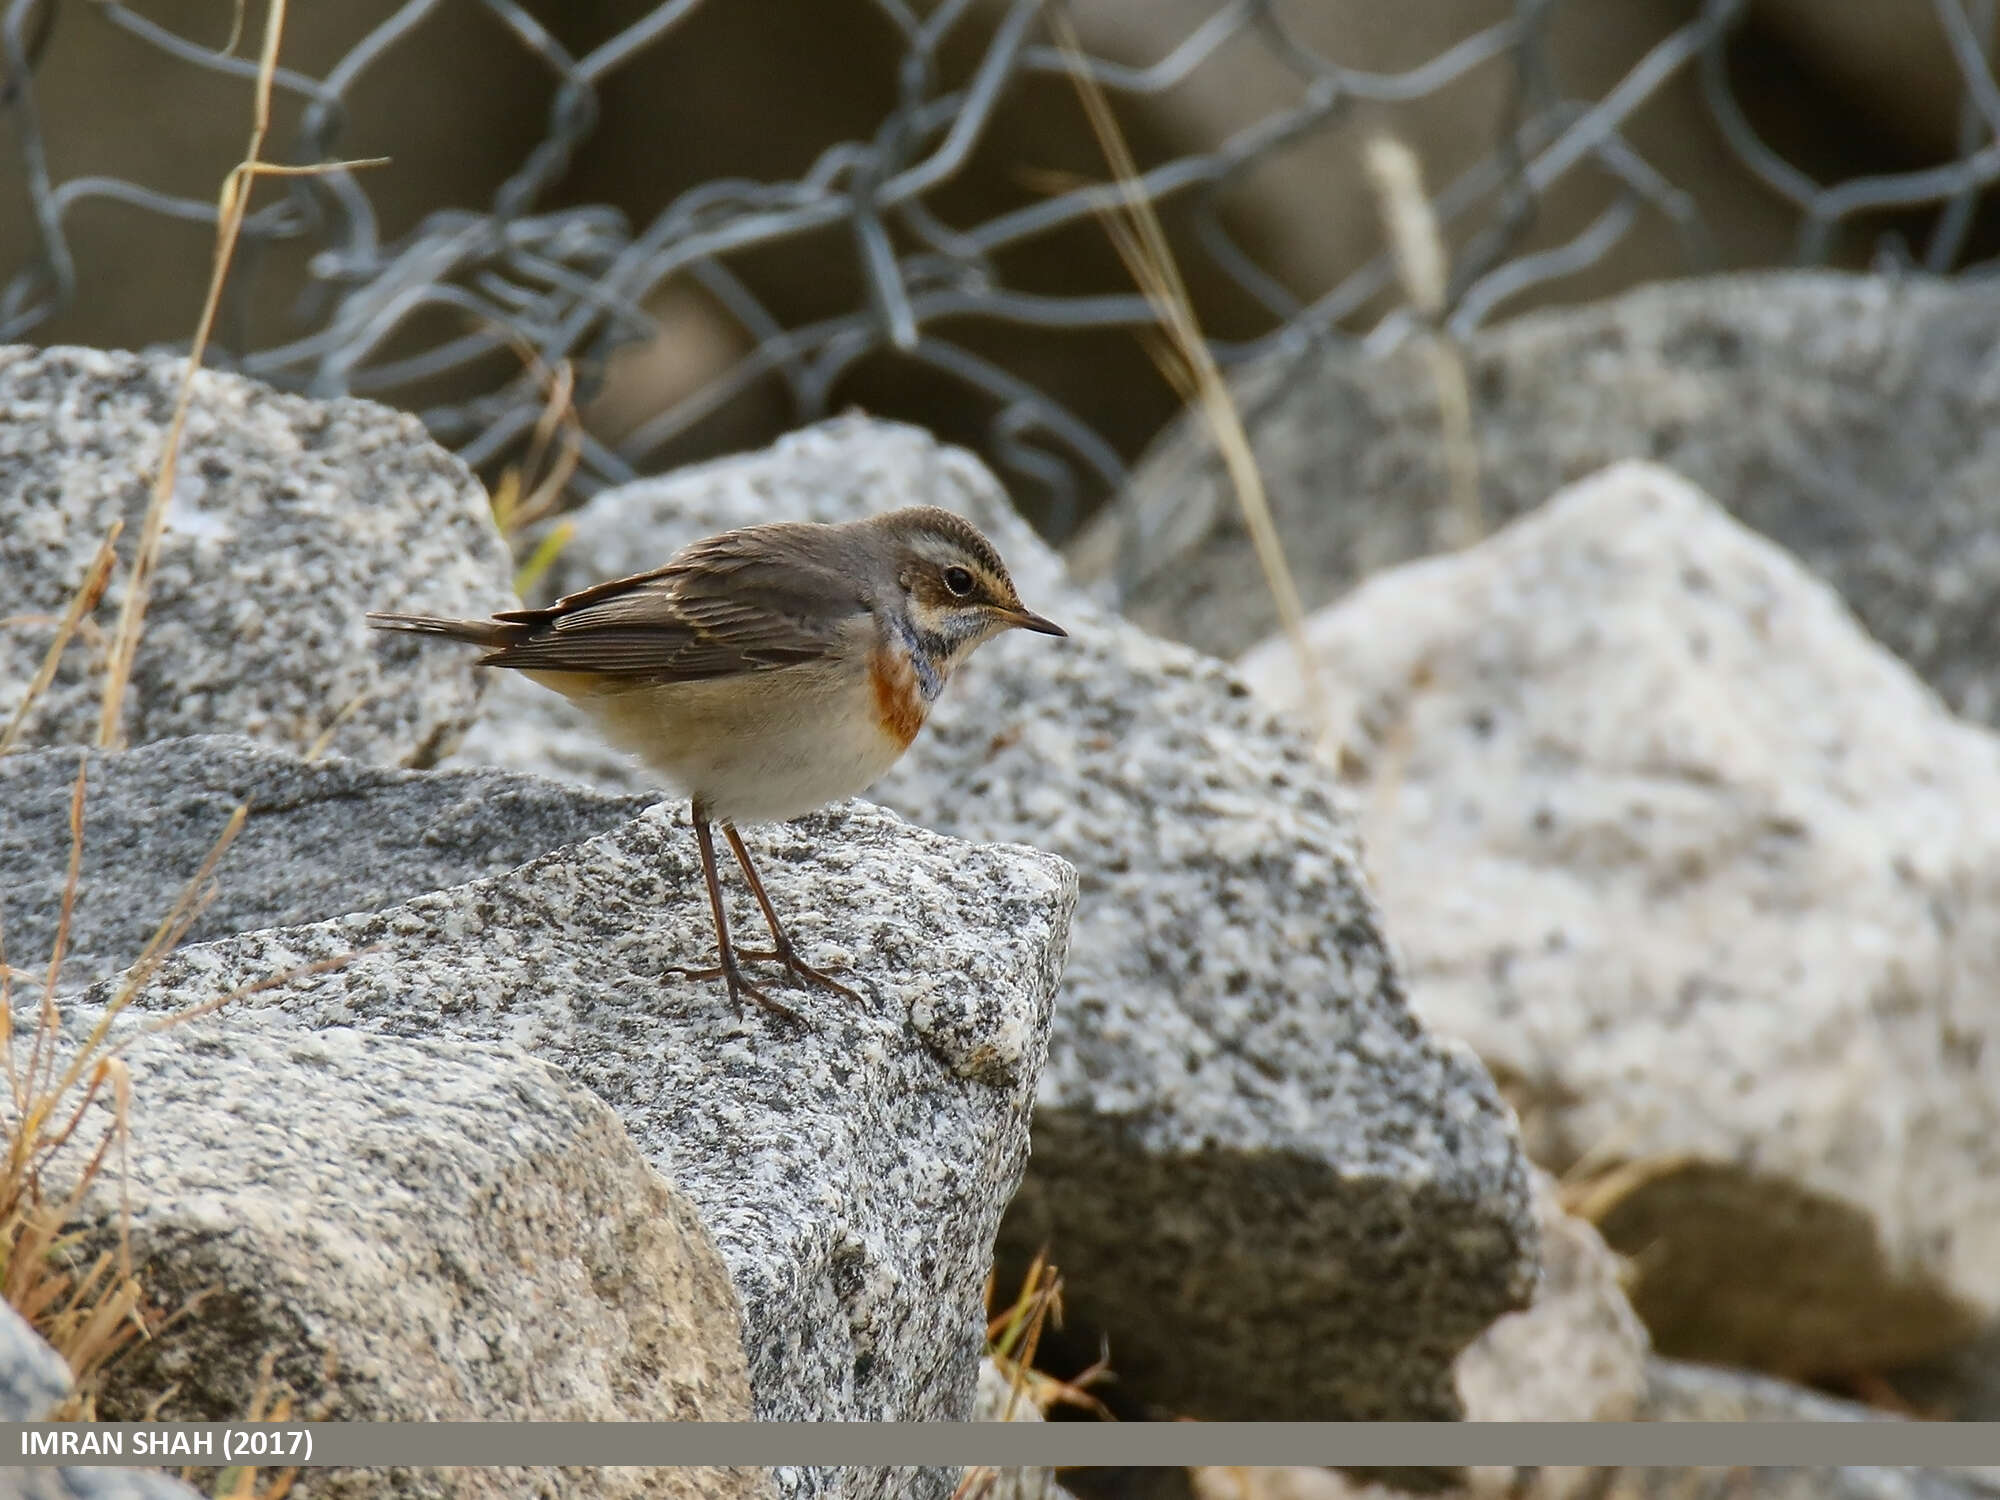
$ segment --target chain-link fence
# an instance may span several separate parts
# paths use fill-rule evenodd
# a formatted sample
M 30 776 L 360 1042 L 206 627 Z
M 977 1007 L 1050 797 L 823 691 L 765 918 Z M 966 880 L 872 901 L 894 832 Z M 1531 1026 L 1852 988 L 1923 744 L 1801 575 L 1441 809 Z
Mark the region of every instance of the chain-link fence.
M 894 29 L 894 101 L 870 135 L 819 142 L 809 169 L 786 181 L 718 177 L 682 191 L 645 223 L 606 203 L 557 201 L 571 161 L 598 127 L 600 91 L 643 56 L 678 45 L 701 0 L 664 0 L 584 51 L 564 45 L 554 18 L 515 0 L 408 0 L 314 77 L 281 67 L 276 87 L 297 102 L 296 124 L 271 155 L 287 163 L 335 162 L 350 150 L 350 90 L 390 53 L 412 47 L 439 8 L 477 6 L 547 73 L 546 125 L 497 191 L 477 203 L 434 203 L 406 234 L 383 236 L 366 172 L 336 170 L 263 188 L 231 297 L 251 296 L 261 246 L 309 246 L 294 329 L 217 351 L 217 360 L 287 389 L 416 405 L 434 434 L 480 466 L 521 446 L 543 411 L 547 371 L 568 362 L 587 393 L 618 346 L 654 337 L 661 289 L 691 285 L 741 333 L 738 355 L 616 437 L 586 433 L 578 484 L 585 489 L 642 474 L 707 417 L 763 384 L 782 391 L 789 422 L 826 414 L 859 364 L 885 359 L 955 388 L 978 408 L 984 451 L 1060 536 L 1088 499 L 1117 487 L 1134 448 L 1093 420 L 1088 399 L 979 339 L 996 325 L 1033 338 L 1148 327 L 1154 313 L 1133 291 L 1036 283 L 1013 270 L 1016 249 L 1092 222 L 1116 190 L 1072 178 L 972 221 L 940 201 L 1034 79 L 1065 81 L 1077 58 L 1056 45 L 1043 0 L 820 0 Z M 1454 248 L 1443 321 L 1458 334 L 1599 264 L 1636 234 L 1673 242 L 1679 266 L 1711 263 L 1718 213 L 1635 143 L 1630 126 L 1664 88 L 1691 89 L 1732 163 L 1792 222 L 1791 259 L 1824 263 L 1845 235 L 1850 259 L 1960 272 L 1977 253 L 1982 195 L 2000 171 L 2000 90 L 1988 65 L 1996 0 L 1910 0 L 1923 25 L 1936 27 L 1954 65 L 1936 88 L 1956 100 L 1956 152 L 1932 165 L 1817 181 L 1760 124 L 1730 43 L 1746 0 L 1695 0 L 1606 88 L 1580 93 L 1558 65 L 1572 5 L 1522 0 L 1403 71 L 1369 71 L 1329 56 L 1277 0 L 1162 6 L 1186 21 L 1145 59 L 1117 60 L 1086 35 L 1085 67 L 1123 111 L 1170 100 L 1210 68 L 1240 65 L 1247 48 L 1291 82 L 1283 100 L 1222 137 L 1141 162 L 1143 191 L 1172 213 L 1178 252 L 1252 310 L 1245 335 L 1216 342 L 1224 366 L 1313 339 L 1355 337 L 1398 317 L 1394 266 L 1379 247 L 1315 288 L 1276 272 L 1230 217 L 1232 193 L 1302 143 L 1367 128 L 1374 111 L 1441 96 L 1472 76 L 1505 72 L 1504 102 L 1476 161 L 1435 186 L 1433 213 Z M 0 211 L 31 216 L 26 263 L 0 266 L 0 341 L 31 339 L 54 314 L 93 293 L 74 244 L 79 209 L 101 200 L 130 215 L 212 223 L 214 203 L 115 175 L 54 173 L 55 142 L 37 100 L 37 60 L 57 27 L 110 26 L 146 43 L 158 64 L 238 81 L 252 76 L 259 5 L 250 0 L 251 46 L 224 55 L 115 0 L 0 0 L 0 88 L 21 184 L 0 165 Z M 801 318 L 780 307 L 748 266 L 765 252 L 810 238 L 860 293 L 839 310 Z M 1582 224 L 1549 240 L 1543 200 L 1579 175 L 1607 189 Z M 413 398 L 512 349 L 537 359 L 440 404 Z M 1343 212 L 1373 217 L 1365 197 Z

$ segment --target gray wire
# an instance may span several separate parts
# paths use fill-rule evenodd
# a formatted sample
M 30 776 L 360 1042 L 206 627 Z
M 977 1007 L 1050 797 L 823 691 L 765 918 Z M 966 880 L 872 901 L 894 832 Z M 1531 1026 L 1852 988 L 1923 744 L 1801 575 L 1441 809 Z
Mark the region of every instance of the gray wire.
M 289 390 L 402 399 L 445 376 L 464 381 L 508 348 L 525 348 L 544 369 L 569 360 L 583 394 L 596 389 L 614 349 L 658 334 L 654 299 L 689 285 L 742 333 L 743 357 L 617 442 L 585 441 L 578 492 L 622 481 L 762 382 L 784 389 L 794 421 L 826 413 L 856 365 L 880 357 L 933 372 L 988 405 L 983 450 L 1008 477 L 1040 495 L 1053 533 L 1078 520 L 1087 495 L 1123 482 L 1125 458 L 1084 416 L 981 349 L 980 328 L 1131 333 L 1153 325 L 1152 309 L 1129 287 L 1056 292 L 1012 281 L 1013 252 L 1121 205 L 1121 188 L 1085 182 L 965 223 L 939 207 L 1027 80 L 1063 79 L 1077 66 L 1047 30 L 1044 1 L 823 0 L 879 25 L 903 47 L 893 103 L 866 139 L 826 140 L 797 179 L 704 181 L 637 227 L 611 205 L 547 201 L 599 121 L 598 89 L 649 50 L 673 46 L 701 0 L 665 0 L 576 56 L 519 0 L 478 0 L 479 8 L 545 70 L 552 89 L 542 132 L 487 203 L 439 204 L 393 242 L 382 239 L 369 174 L 332 171 L 286 182 L 246 225 L 246 251 L 296 241 L 304 250 L 298 326 L 260 331 L 248 319 L 259 258 L 247 252 L 231 289 L 236 342 L 215 358 Z M 1930 11 L 1955 62 L 1959 130 L 1952 158 L 1924 169 L 1818 183 L 1757 135 L 1733 90 L 1726 49 L 1745 0 L 1706 0 L 1598 98 L 1564 91 L 1552 61 L 1565 10 L 1556 0 L 1517 0 L 1505 22 L 1469 30 L 1403 73 L 1356 68 L 1305 43 L 1272 0 L 1212 0 L 1148 59 L 1084 54 L 1080 67 L 1117 101 L 1161 100 L 1252 48 L 1295 83 L 1232 133 L 1144 163 L 1136 190 L 1171 214 L 1179 250 L 1238 289 L 1267 322 L 1248 336 L 1213 344 L 1221 363 L 1299 356 L 1324 339 L 1353 337 L 1365 315 L 1386 339 L 1400 325 L 1394 269 L 1385 251 L 1325 287 L 1289 287 L 1225 210 L 1248 177 L 1299 146 L 1361 129 L 1359 105 L 1396 106 L 1437 96 L 1496 66 L 1511 71 L 1514 98 L 1490 148 L 1432 197 L 1456 260 L 1445 321 L 1464 338 L 1512 299 L 1594 268 L 1635 233 L 1671 233 L 1688 267 L 1713 265 L 1712 209 L 1645 157 L 1633 128 L 1647 107 L 1690 68 L 1717 134 L 1743 169 L 1794 208 L 1800 262 L 1825 262 L 1844 227 L 1888 211 L 1936 210 L 1913 266 L 1989 279 L 1996 264 L 1963 265 L 1976 221 L 2000 172 L 2000 87 L 1992 63 L 1997 0 L 1932 0 Z M 49 132 L 35 89 L 32 26 L 49 0 L 0 0 L 0 147 L 20 161 L 27 259 L 0 269 L 0 340 L 24 339 L 93 289 L 80 282 L 69 226 L 84 202 L 132 219 L 212 224 L 216 207 L 98 169 L 58 178 Z M 272 157 L 299 164 L 338 162 L 354 92 L 374 67 L 417 40 L 442 0 L 406 0 L 315 76 L 281 66 L 275 85 L 301 107 Z M 545 393 L 526 372 L 421 414 L 471 462 L 500 460 L 531 432 Z M 808 237 L 857 279 L 857 305 L 789 324 L 748 258 Z M 176 34 L 118 0 L 93 0 L 64 25 L 112 25 L 148 45 L 162 66 L 197 70 L 238 87 L 257 63 Z M 1579 176 L 1612 183 L 1616 199 L 1580 233 L 1553 248 L 1531 238 L 1541 200 Z M 1374 203 L 1347 206 L 1373 221 Z

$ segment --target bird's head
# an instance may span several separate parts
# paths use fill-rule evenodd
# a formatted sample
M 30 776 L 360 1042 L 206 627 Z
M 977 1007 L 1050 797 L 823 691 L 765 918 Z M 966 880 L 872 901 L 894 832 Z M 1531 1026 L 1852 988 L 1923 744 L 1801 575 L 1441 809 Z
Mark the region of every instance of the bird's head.
M 947 672 L 981 643 L 1006 630 L 1016 628 L 1065 637 L 1063 628 L 1024 607 L 999 553 L 978 529 L 956 514 L 934 507 L 918 507 L 892 512 L 875 519 L 894 556 L 894 586 L 901 613 L 920 647 L 940 669 Z

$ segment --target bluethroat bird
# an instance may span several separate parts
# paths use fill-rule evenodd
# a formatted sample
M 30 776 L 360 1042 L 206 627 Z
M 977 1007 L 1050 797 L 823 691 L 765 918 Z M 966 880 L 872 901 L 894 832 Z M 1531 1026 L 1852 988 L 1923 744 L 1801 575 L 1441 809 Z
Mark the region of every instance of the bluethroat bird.
M 866 789 L 910 746 L 954 669 L 981 643 L 1012 627 L 1063 637 L 1065 630 L 1023 607 L 998 551 L 970 522 L 937 507 L 912 507 L 845 524 L 775 523 L 736 529 L 688 545 L 658 569 L 594 585 L 544 608 L 503 611 L 486 621 L 371 613 L 375 627 L 439 635 L 485 648 L 478 665 L 513 668 L 583 707 L 613 745 L 636 754 L 689 799 L 718 946 L 716 968 L 669 971 L 691 979 L 721 978 L 739 1007 L 745 997 L 793 1019 L 798 1014 L 745 977 L 741 960 L 773 960 L 794 976 L 858 1000 L 853 991 L 803 962 L 785 932 L 737 830 L 739 824 L 789 820 Z M 711 825 L 720 824 L 772 937 L 771 951 L 737 950 L 729 941 Z

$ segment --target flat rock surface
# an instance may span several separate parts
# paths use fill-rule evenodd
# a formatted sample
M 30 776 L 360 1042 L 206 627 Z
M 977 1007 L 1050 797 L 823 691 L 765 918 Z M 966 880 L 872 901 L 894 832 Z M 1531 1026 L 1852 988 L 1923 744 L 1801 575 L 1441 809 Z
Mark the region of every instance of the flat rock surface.
M 329 730 L 334 751 L 383 763 L 426 765 L 454 741 L 475 708 L 479 684 L 415 642 L 369 630 L 362 616 L 373 608 L 476 615 L 512 605 L 511 563 L 480 486 L 463 464 L 430 441 L 417 418 L 363 400 L 309 401 L 223 372 L 198 375 L 122 726 L 128 743 L 223 731 L 303 751 Z M 14 715 L 111 523 L 123 519 L 118 568 L 92 627 L 114 633 L 183 367 L 179 358 L 74 348 L 0 347 L 0 578 L 7 579 L 0 636 L 0 726 Z M 30 712 L 24 744 L 95 743 L 105 654 L 86 637 L 72 642 L 52 687 Z
M 1482 499 L 1489 527 L 1531 510 L 1560 488 L 1621 459 L 1656 460 L 1687 476 L 1747 525 L 1785 546 L 1836 586 L 1872 634 L 1909 663 L 1962 715 L 2000 728 L 2000 448 L 2000 303 L 1974 283 L 1808 273 L 1775 273 L 1686 280 L 1642 288 L 1604 303 L 1543 311 L 1475 333 L 1466 352 Z M 1409 344 L 1381 358 L 1332 347 L 1243 370 L 1234 382 L 1288 559 L 1309 610 L 1337 598 L 1367 574 L 1442 548 L 1447 473 L 1432 366 L 1424 350 Z M 1080 576 L 1116 583 L 1131 617 L 1160 633 L 1230 657 L 1275 630 L 1277 619 L 1233 494 L 1197 420 L 1171 430 L 1136 469 L 1128 489 L 1071 551 Z
M 1368 855 L 1423 1018 L 1476 1047 L 1517 1107 L 1530 1152 L 1555 1171 L 1592 1159 L 1592 1218 L 1612 1245 L 1638 1258 L 1633 1300 L 1663 1352 L 1800 1374 L 1878 1368 L 1962 1343 L 2000 1309 L 2000 1055 L 1992 996 L 2000 990 L 2000 737 L 1957 720 L 1905 666 L 1867 637 L 1830 588 L 1668 470 L 1630 463 L 1577 485 L 1473 550 L 1383 573 L 1308 623 L 1313 659 L 1332 702 L 1338 762 L 1365 806 Z M 1244 658 L 1245 675 L 1276 705 L 1299 705 L 1302 679 L 1288 645 L 1274 640 Z
M 1068 641 L 1014 634 L 984 646 L 955 679 L 911 753 L 871 794 L 922 824 L 972 839 L 1019 839 L 1071 860 L 1083 881 L 1070 959 L 1036 1111 L 1034 1163 L 1003 1231 L 1003 1267 L 1051 1242 L 1074 1318 L 1108 1333 L 1122 1381 L 1167 1408 L 1219 1419 L 1454 1416 L 1451 1361 L 1494 1317 L 1525 1302 L 1533 1281 L 1535 1232 L 1524 1163 L 1492 1084 L 1472 1057 L 1425 1034 L 1408 1010 L 1345 815 L 1303 738 L 1256 704 L 1228 669 L 1121 622 L 1065 584 L 1060 563 L 1012 514 L 997 483 L 974 459 L 909 428 L 846 418 L 792 436 L 766 452 L 607 492 L 584 509 L 549 586 L 557 592 L 660 563 L 679 545 L 719 529 L 779 517 L 835 521 L 907 504 L 936 503 L 971 517 L 997 543 L 1027 604 L 1069 628 Z M 631 761 L 603 747 L 558 697 L 500 675 L 459 759 L 542 771 L 621 791 L 651 784 Z
M 134 961 L 224 831 L 237 804 L 248 802 L 252 813 L 228 849 L 209 903 L 190 934 L 190 941 L 368 911 L 481 876 L 501 873 L 554 848 L 602 833 L 642 811 L 650 799 L 637 796 L 595 796 L 555 783 L 492 772 L 416 773 L 339 760 L 308 761 L 237 737 L 201 736 L 146 745 L 124 753 L 90 752 L 85 789 L 83 855 L 62 975 L 71 987 L 102 978 Z M 52 948 L 67 875 L 70 808 L 81 753 L 67 748 L 0 757 L 0 926 L 12 964 L 40 972 Z
M 717 984 L 668 977 L 666 969 L 708 963 L 713 943 L 688 826 L 657 811 L 520 867 L 370 913 L 226 938 L 172 955 L 137 1003 L 151 1011 L 180 1009 L 323 959 L 347 961 L 234 1004 L 270 1029 L 346 1029 L 451 1047 L 506 1044 L 531 1052 L 609 1102 L 648 1160 L 694 1203 L 721 1252 L 742 1305 L 755 1415 L 779 1420 L 961 1419 L 970 1412 L 984 1322 L 981 1298 L 996 1226 L 1026 1160 L 1028 1104 L 1041 1066 L 1075 876 L 1059 860 L 1024 849 L 970 846 L 905 825 L 877 809 L 853 806 L 747 838 L 807 960 L 841 972 L 865 997 L 859 1005 L 828 993 L 791 993 L 807 1022 L 733 1010 Z M 872 1482 L 836 1492 L 880 1493 Z

